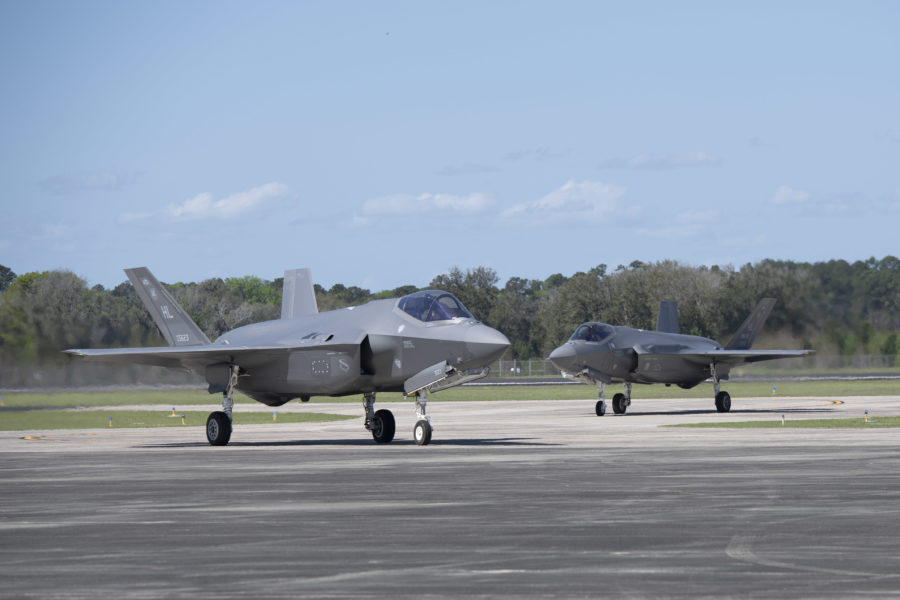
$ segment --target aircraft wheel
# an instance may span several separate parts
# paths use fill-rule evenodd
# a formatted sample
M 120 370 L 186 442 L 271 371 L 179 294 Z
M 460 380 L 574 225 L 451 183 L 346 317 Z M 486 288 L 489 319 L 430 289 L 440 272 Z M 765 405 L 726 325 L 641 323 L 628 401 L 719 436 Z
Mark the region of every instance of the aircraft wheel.
M 604 416 L 606 411 L 606 406 L 604 400 L 598 400 L 595 407 L 596 415 L 599 416 Z
M 388 443 L 393 440 L 395 432 L 395 420 L 393 415 L 388 409 L 382 409 L 375 412 L 372 424 L 372 436 L 376 443 Z
M 419 420 L 414 427 L 414 437 L 416 444 L 422 446 L 430 443 L 432 435 L 432 428 L 429 422 L 425 420 Z
M 627 407 L 626 398 L 624 394 L 618 393 L 614 395 L 612 400 L 614 413 L 617 414 L 625 414 Z
M 209 415 L 206 426 L 206 432 L 209 443 L 215 446 L 222 446 L 227 445 L 230 439 L 232 431 L 232 423 L 227 414 L 222 411 L 216 411 Z
M 731 405 L 731 399 L 729 394 L 724 391 L 720 391 L 715 398 L 715 404 L 717 411 L 722 413 L 730 411 Z

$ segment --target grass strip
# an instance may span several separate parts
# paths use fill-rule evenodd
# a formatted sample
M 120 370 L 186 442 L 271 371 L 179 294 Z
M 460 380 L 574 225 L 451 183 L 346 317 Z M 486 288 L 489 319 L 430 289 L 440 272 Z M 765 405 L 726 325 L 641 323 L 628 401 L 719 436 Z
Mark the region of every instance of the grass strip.
M 180 427 L 185 426 L 205 426 L 209 412 L 191 411 L 179 412 L 173 417 L 170 412 L 154 411 L 60 410 L 39 410 L 37 411 L 5 411 L 0 414 L 0 431 L 65 429 L 122 428 Z M 301 423 L 335 421 L 357 418 L 353 416 L 322 413 L 295 413 L 279 412 L 274 420 L 271 412 L 234 412 L 234 425 Z
M 65 408 L 107 406 L 159 405 L 176 407 L 176 411 L 189 406 L 219 404 L 222 396 L 208 394 L 205 389 L 178 390 L 126 390 L 91 392 L 32 392 L 0 394 L 0 411 L 4 408 Z M 767 382 L 763 381 L 723 382 L 722 387 L 730 393 L 733 399 L 752 397 L 828 397 L 900 395 L 900 380 L 866 380 L 848 381 L 829 381 Z M 597 399 L 597 389 L 583 384 L 566 385 L 482 385 L 460 386 L 432 394 L 429 399 L 436 401 L 508 401 Z M 707 398 L 712 402 L 713 389 L 711 384 L 704 383 L 690 390 L 660 385 L 634 385 L 632 399 Z M 361 394 L 337 398 L 313 397 L 312 403 L 361 403 Z M 377 402 L 397 402 L 405 400 L 400 393 L 380 393 Z M 611 385 L 606 388 L 606 398 L 624 390 L 623 385 Z M 239 404 L 256 404 L 253 400 L 237 392 L 234 401 Z

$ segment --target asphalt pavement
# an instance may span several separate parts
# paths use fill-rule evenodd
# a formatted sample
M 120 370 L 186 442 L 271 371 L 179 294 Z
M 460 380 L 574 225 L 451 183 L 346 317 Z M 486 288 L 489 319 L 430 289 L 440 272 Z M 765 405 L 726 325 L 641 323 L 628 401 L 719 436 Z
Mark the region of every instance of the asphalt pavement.
M 239 427 L 227 448 L 209 447 L 199 427 L 129 430 L 0 432 L 0 598 L 359 598 L 537 597 L 800 598 L 897 597 L 900 591 L 900 429 L 690 429 L 665 427 L 680 422 L 800 419 L 900 415 L 900 396 L 876 398 L 734 398 L 732 414 L 717 414 L 708 400 L 637 400 L 626 415 L 595 417 L 592 401 L 430 403 L 435 430 L 432 445 L 418 448 L 412 440 L 413 404 L 382 403 L 398 417 L 397 439 L 391 445 L 375 445 L 362 427 L 361 404 L 290 404 L 280 409 L 361 415 L 350 421 Z

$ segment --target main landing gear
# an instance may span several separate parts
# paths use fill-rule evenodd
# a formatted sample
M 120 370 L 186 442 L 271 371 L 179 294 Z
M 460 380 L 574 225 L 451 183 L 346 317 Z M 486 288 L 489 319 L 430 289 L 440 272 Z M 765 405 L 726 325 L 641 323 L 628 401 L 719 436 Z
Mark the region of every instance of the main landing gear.
M 223 446 L 229 443 L 232 432 L 232 424 L 233 392 L 238 380 L 239 368 L 237 365 L 232 365 L 229 381 L 223 394 L 223 411 L 217 411 L 210 414 L 207 420 L 206 428 L 207 438 L 210 444 L 216 446 Z
M 374 411 L 374 404 L 376 396 L 374 392 L 364 393 L 363 401 L 365 412 L 365 428 L 371 432 L 376 443 L 382 444 L 391 442 L 394 437 L 396 426 L 394 417 L 391 411 L 384 409 Z
M 382 444 L 391 442 L 395 436 L 396 423 L 392 412 L 386 409 L 374 411 L 375 392 L 364 393 L 363 402 L 366 416 L 365 428 L 370 431 L 376 443 Z M 429 418 L 426 414 L 427 392 L 417 392 L 415 405 L 416 409 L 416 421 L 413 432 L 414 439 L 417 445 L 426 445 L 430 443 L 433 430 Z
M 711 363 L 710 368 L 710 373 L 713 379 L 715 395 L 715 406 L 717 411 L 721 413 L 729 412 L 731 407 L 731 398 L 727 391 L 720 391 L 720 382 L 716 371 L 716 367 L 715 363 Z
M 631 383 L 625 383 L 625 394 L 617 393 L 613 396 L 612 402 L 613 412 L 616 414 L 625 414 L 627 408 L 631 403 Z M 605 383 L 598 384 L 598 393 L 599 399 L 595 406 L 595 411 L 598 416 L 604 416 L 606 412 L 606 402 L 604 396 Z

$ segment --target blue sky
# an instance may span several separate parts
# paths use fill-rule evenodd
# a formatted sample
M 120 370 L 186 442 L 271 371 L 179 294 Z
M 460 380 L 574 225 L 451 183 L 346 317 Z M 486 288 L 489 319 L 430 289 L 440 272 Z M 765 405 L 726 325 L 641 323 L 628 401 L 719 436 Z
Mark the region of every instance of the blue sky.
M 900 208 L 900 4 L 893 2 L 257 2 L 7 2 L 0 3 L 0 262 L 18 273 L 63 268 L 109 288 L 125 280 L 121 268 L 147 265 L 164 282 L 253 274 L 272 280 L 288 268 L 309 266 L 317 283 L 357 285 L 377 291 L 406 284 L 423 285 L 450 268 L 492 267 L 502 277 L 544 278 L 605 265 L 673 259 L 692 265 L 741 265 L 767 258 L 811 261 L 896 256 Z

